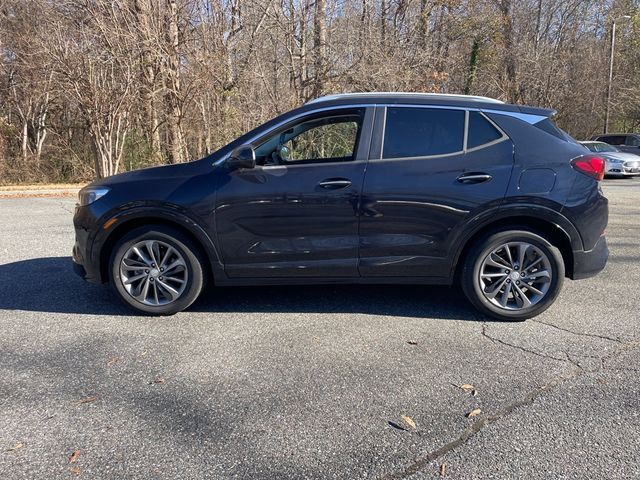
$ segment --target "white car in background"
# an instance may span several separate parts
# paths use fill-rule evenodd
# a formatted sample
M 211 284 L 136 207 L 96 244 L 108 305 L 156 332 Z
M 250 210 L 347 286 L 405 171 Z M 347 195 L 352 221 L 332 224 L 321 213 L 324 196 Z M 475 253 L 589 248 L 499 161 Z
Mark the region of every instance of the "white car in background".
M 614 146 L 603 142 L 595 141 L 582 141 L 580 143 L 592 152 L 600 154 L 605 160 L 605 176 L 612 176 L 623 177 L 640 175 L 640 156 L 632 153 L 623 152 Z

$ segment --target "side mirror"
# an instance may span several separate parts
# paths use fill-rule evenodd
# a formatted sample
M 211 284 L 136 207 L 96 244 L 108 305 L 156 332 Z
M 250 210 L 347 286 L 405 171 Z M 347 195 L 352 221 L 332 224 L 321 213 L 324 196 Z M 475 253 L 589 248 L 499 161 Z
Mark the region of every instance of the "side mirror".
M 233 170 L 242 168 L 249 169 L 254 168 L 256 164 L 255 151 L 251 145 L 240 145 L 233 150 L 230 155 L 227 161 L 227 165 Z

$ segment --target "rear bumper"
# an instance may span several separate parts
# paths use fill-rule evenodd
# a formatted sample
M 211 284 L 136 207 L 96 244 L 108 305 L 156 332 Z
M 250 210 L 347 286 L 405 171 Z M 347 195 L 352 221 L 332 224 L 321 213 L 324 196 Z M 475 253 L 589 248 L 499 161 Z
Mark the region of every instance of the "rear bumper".
M 603 234 L 597 242 L 593 249 L 589 251 L 573 251 L 573 259 L 574 259 L 572 279 L 577 280 L 587 278 L 594 276 L 604 269 L 608 259 L 609 252 L 605 236 Z

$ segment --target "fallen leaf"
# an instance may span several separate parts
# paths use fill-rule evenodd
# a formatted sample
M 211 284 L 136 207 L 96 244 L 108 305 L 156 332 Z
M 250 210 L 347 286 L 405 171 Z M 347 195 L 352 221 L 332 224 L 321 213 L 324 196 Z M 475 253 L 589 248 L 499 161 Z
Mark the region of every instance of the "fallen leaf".
M 112 357 L 107 363 L 107 367 L 110 368 L 116 363 L 120 361 L 122 359 L 119 357 Z
M 22 442 L 18 442 L 17 444 L 12 447 L 6 450 L 10 452 L 12 451 L 15 451 L 19 449 L 24 447 L 24 445 Z
M 146 351 L 144 351 L 139 355 L 142 357 L 146 356 L 148 353 L 148 351 L 144 350 Z
M 393 428 L 403 431 L 407 431 L 407 428 L 395 422 L 391 421 L 389 421 L 388 424 Z
M 473 389 L 471 393 L 474 397 L 478 395 L 478 391 L 475 389 Z
M 410 345 L 417 345 L 418 342 L 416 341 L 410 340 L 406 342 Z
M 467 413 L 466 417 L 469 418 L 474 417 L 480 414 L 481 413 L 481 409 L 479 408 L 475 408 L 477 409 L 474 409 L 468 413 Z
M 467 392 L 471 391 L 475 389 L 474 385 L 470 384 L 464 384 L 459 387 Z
M 446 463 L 442 463 L 439 468 L 440 476 L 442 477 L 446 476 L 447 470 L 447 465 Z
M 417 428 L 415 423 L 411 417 L 405 415 L 401 415 L 403 422 L 411 428 L 415 430 Z
M 157 377 L 149 384 L 163 384 L 165 383 L 165 379 L 162 377 Z
M 72 463 L 73 463 L 77 460 L 81 453 L 80 450 L 75 450 L 71 455 L 69 458 L 69 462 Z
M 70 469 L 71 473 L 75 474 L 77 476 L 81 474 L 82 473 L 82 469 L 81 468 L 76 466 L 77 467 L 73 467 Z
M 75 402 L 78 404 L 82 404 L 94 402 L 99 398 L 96 396 L 90 396 Z

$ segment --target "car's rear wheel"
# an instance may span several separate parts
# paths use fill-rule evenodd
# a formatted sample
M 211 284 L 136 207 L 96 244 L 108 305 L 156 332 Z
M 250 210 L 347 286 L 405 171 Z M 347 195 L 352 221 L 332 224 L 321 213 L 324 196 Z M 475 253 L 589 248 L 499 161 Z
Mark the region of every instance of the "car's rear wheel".
M 203 288 L 204 282 L 203 261 L 199 250 L 192 240 L 180 231 L 164 226 L 159 225 L 136 228 L 122 237 L 114 247 L 110 263 L 110 281 L 119 297 L 128 305 L 143 313 L 159 315 L 170 315 L 186 309 L 197 299 Z
M 496 232 L 480 239 L 471 248 L 464 262 L 461 281 L 464 292 L 473 305 L 481 311 L 497 319 L 509 321 L 522 321 L 542 313 L 554 302 L 562 287 L 565 271 L 561 251 L 542 236 L 530 231 L 513 229 Z

